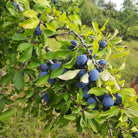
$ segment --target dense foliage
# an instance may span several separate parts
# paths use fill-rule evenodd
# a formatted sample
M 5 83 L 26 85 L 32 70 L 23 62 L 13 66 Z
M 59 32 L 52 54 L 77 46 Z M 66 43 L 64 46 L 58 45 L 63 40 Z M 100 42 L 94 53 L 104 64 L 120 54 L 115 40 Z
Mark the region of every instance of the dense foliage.
M 109 20 L 100 28 L 96 22 L 92 22 L 93 28 L 87 29 L 85 25 L 82 26 L 81 20 L 79 16 L 78 1 L 76 0 L 65 1 L 31 0 L 20 0 L 14 1 L 6 0 L 2 2 L 0 21 L 0 37 L 1 41 L 0 46 L 0 67 L 6 74 L 0 80 L 1 85 L 0 116 L 0 122 L 3 126 L 4 121 L 14 114 L 16 110 L 16 108 L 9 106 L 16 102 L 21 103 L 24 105 L 23 113 L 30 111 L 33 116 L 46 123 L 44 130 L 45 133 L 55 130 L 66 125 L 70 122 L 74 123 L 76 126 L 78 131 L 83 132 L 88 129 L 103 136 L 120 136 L 129 137 L 133 135 L 137 132 L 138 112 L 138 105 L 136 101 L 136 94 L 134 90 L 130 88 L 123 88 L 124 84 L 124 80 L 121 80 L 121 76 L 117 73 L 124 68 L 125 60 L 120 67 L 116 69 L 111 66 L 110 61 L 115 58 L 120 58 L 128 54 L 129 50 L 125 46 L 121 45 L 121 38 L 116 37 L 118 33 L 117 29 L 112 35 L 105 32 L 106 26 Z M 51 51 L 48 41 L 50 39 L 55 39 L 60 47 L 59 50 Z M 65 41 L 58 39 L 62 35 L 68 35 L 71 40 Z M 67 12 L 67 5 L 70 5 Z
M 110 21 L 108 25 L 107 24 L 107 29 L 109 32 L 113 32 L 115 30 L 113 29 L 117 29 L 121 32 L 119 33 L 123 38 L 124 39 L 128 39 L 132 38 L 134 39 L 138 39 L 138 12 L 137 7 L 138 9 L 138 3 L 133 3 L 132 0 L 124 0 L 122 7 L 119 11 L 115 9 L 115 4 L 110 2 L 106 2 L 103 0 L 92 0 L 94 1 L 86 0 L 81 0 L 81 2 L 79 6 L 80 10 L 80 15 L 83 23 L 88 25 L 91 26 L 91 22 L 94 21 L 98 23 L 100 27 L 101 25 L 102 27 L 103 23 L 108 19 L 106 18 L 110 18 Z

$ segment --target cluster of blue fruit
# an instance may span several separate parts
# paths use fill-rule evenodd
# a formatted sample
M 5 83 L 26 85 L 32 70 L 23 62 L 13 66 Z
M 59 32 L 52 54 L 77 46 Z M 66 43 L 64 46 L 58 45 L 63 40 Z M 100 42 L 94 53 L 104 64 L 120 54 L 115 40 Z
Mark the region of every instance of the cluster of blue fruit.
M 79 71 L 78 76 L 79 82 L 77 84 L 77 88 L 81 88 L 83 90 L 84 96 L 84 97 L 87 101 L 88 105 L 95 103 L 95 109 L 98 108 L 98 100 L 100 100 L 102 102 L 103 106 L 103 110 L 105 111 L 109 109 L 110 109 L 110 107 L 114 105 L 118 105 L 122 104 L 122 97 L 119 93 L 113 95 L 116 97 L 116 100 L 114 101 L 112 96 L 110 94 L 106 94 L 99 96 L 96 97 L 95 95 L 87 94 L 89 90 L 89 89 L 95 82 L 99 77 L 100 72 L 102 72 L 104 67 L 106 67 L 107 63 L 106 60 L 102 59 L 98 61 L 99 64 L 101 68 L 92 69 L 89 73 L 87 70 L 87 69 L 86 65 L 88 60 L 90 60 L 87 56 L 86 54 L 81 54 L 83 55 L 79 55 L 76 60 L 76 65 L 79 70 L 80 68 L 80 73 Z M 39 77 L 43 77 L 41 76 L 48 74 L 47 69 L 48 71 L 48 67 L 47 64 L 41 64 L 39 67 L 39 68 L 42 72 L 40 73 Z M 78 45 L 78 41 L 74 40 L 72 40 L 71 43 L 72 45 L 67 47 L 70 50 L 74 50 L 77 45 Z M 50 70 L 51 71 L 55 70 L 57 68 L 61 67 L 61 64 L 59 63 L 55 63 L 51 65 Z M 81 82 L 81 79 L 87 72 L 89 75 L 88 81 L 87 83 Z M 106 47 L 106 43 L 105 41 L 101 41 L 99 44 L 99 50 L 101 50 L 105 48 Z M 54 84 L 55 79 L 48 78 L 50 79 L 47 81 L 51 84 Z M 46 93 L 42 98 L 46 101 L 48 101 L 48 94 Z M 92 54 L 93 50 L 93 49 L 91 49 L 90 51 Z M 60 112 L 60 110 L 56 110 L 56 112 Z M 67 71 L 65 68 L 64 73 Z M 96 54 L 92 57 L 94 58 L 96 55 Z
M 89 74 L 89 81 L 86 83 L 84 83 L 80 81 L 76 84 L 78 85 L 76 86 L 82 88 L 84 94 L 84 98 L 88 99 L 87 100 L 88 105 L 93 104 L 91 103 L 95 103 L 96 107 L 98 106 L 98 103 L 95 96 L 90 94 L 87 94 L 89 90 L 89 87 L 90 85 L 95 83 L 95 82 L 99 77 L 99 73 L 103 71 L 103 66 L 104 68 L 107 64 L 106 60 L 102 59 L 103 60 L 99 60 L 99 62 L 98 62 L 101 67 L 101 68 L 92 69 L 88 74 Z M 110 109 L 111 106 L 116 105 L 120 105 L 122 102 L 122 96 L 119 94 L 114 94 L 115 98 L 116 96 L 116 100 L 115 103 L 111 95 L 105 94 L 104 95 L 98 96 L 96 97 L 102 102 L 103 106 L 103 110 L 107 110 Z M 84 54 L 79 56 L 78 56 L 76 60 L 76 62 L 77 68 L 81 70 L 78 74 L 79 81 L 80 79 L 81 81 L 81 79 L 87 72 L 85 68 L 85 66 L 87 62 L 89 59 L 86 54 Z M 78 44 L 79 43 L 75 40 L 74 40 L 70 42 L 74 45 L 72 46 L 67 47 L 71 50 L 73 50 Z M 101 41 L 99 44 L 99 50 L 101 50 L 105 48 L 106 47 L 106 43 L 105 41 Z M 93 50 L 93 49 L 91 49 L 90 51 L 92 54 Z M 93 57 L 94 58 L 96 55 L 93 56 Z

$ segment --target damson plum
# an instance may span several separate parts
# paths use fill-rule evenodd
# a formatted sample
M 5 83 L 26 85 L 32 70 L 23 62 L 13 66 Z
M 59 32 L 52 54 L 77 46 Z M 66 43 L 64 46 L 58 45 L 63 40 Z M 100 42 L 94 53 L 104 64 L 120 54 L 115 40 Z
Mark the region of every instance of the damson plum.
M 99 77 L 99 72 L 95 69 L 94 69 L 90 71 L 89 76 L 90 81 L 96 81 Z
M 91 103 L 95 103 L 96 107 L 97 106 L 97 102 L 95 98 L 93 97 L 89 97 L 87 100 L 88 105 L 93 104 Z
M 114 95 L 116 98 L 115 104 L 118 105 L 122 104 L 122 96 L 119 94 L 114 94 Z
M 103 105 L 105 109 L 109 109 L 110 107 L 114 105 L 114 102 L 111 95 L 105 94 L 102 101 Z
M 40 70 L 42 71 L 46 71 L 48 68 L 47 64 L 41 64 L 39 67 Z
M 107 65 L 107 63 L 105 59 L 103 59 L 98 62 L 100 65 Z
M 61 67 L 60 63 L 55 63 L 53 64 L 52 64 L 50 68 L 51 70 L 52 71 L 56 69 L 57 68 Z
M 105 41 L 101 41 L 99 44 L 99 50 L 101 50 L 105 48 L 107 44 L 106 43 Z
M 40 24 L 36 27 L 35 32 L 36 33 L 34 34 L 39 35 L 43 32 L 40 30 Z
M 72 44 L 75 46 L 79 45 L 78 44 L 78 41 L 74 40 L 72 40 L 71 43 Z
M 77 57 L 76 61 L 76 65 L 81 67 L 85 66 L 85 65 L 87 61 L 87 56 L 85 55 L 81 55 Z
M 42 71 L 39 75 L 39 77 L 41 77 L 49 73 L 46 71 L 43 72 Z

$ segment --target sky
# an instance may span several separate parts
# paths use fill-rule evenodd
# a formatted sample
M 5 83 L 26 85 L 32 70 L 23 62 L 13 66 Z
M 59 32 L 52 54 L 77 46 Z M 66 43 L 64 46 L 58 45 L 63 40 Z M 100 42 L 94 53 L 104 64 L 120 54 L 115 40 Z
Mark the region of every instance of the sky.
M 111 0 L 111 3 L 112 2 L 116 4 L 116 9 L 119 10 L 120 10 L 122 6 L 121 7 L 121 3 L 122 5 L 124 0 Z M 105 2 L 106 2 L 110 1 L 110 0 L 105 0 Z

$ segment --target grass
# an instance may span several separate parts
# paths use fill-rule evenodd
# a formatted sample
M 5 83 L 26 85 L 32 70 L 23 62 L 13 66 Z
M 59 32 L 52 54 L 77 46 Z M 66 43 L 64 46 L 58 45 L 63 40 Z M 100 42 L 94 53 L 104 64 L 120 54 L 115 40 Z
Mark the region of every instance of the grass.
M 23 114 L 22 113 L 21 107 L 17 106 L 17 112 L 13 117 L 6 121 L 5 120 L 5 124 L 6 124 L 0 132 L 1 133 L 3 138 L 48 138 L 53 137 L 48 134 L 42 134 L 45 123 L 41 122 L 35 118 L 30 114 L 29 113 Z M 120 72 L 122 74 L 122 78 L 126 80 L 126 86 L 130 86 L 129 85 L 134 76 L 137 74 L 138 64 L 137 59 L 138 61 L 138 56 L 137 51 L 138 53 L 138 47 L 137 49 L 138 42 L 133 40 L 129 42 L 125 42 L 125 44 L 127 44 L 130 51 L 129 55 L 126 56 L 126 66 L 124 70 Z M 79 133 L 77 133 L 76 128 L 71 124 L 68 125 L 68 126 L 61 129 L 59 129 L 55 132 L 54 132 L 56 137 L 59 138 L 93 138 L 91 137 L 96 138 L 91 132 L 87 132 L 83 135 Z M 54 39 L 52 39 L 49 41 L 48 42 L 51 47 L 49 47 L 53 50 L 58 50 L 60 46 L 57 43 Z M 124 59 L 117 59 L 113 60 L 113 66 L 115 67 L 119 67 L 121 64 L 123 60 Z M 72 40 L 74 39 L 69 36 L 64 37 L 66 38 L 59 37 L 62 39 L 70 41 L 72 38 Z
M 131 82 L 133 79 L 138 73 L 138 61 L 137 63 L 138 59 L 138 41 L 130 40 L 132 41 L 126 42 L 128 41 L 122 42 L 127 45 L 129 50 L 131 51 L 129 53 L 126 57 L 125 55 L 126 60 L 126 64 L 125 69 L 119 72 L 122 76 L 122 79 L 124 79 L 126 83 L 125 86 L 128 87 L 129 87 Z M 118 59 L 113 60 L 113 67 L 116 68 L 120 66 L 121 66 L 122 62 L 123 62 L 124 58 L 120 59 L 121 58 L 116 58 Z

